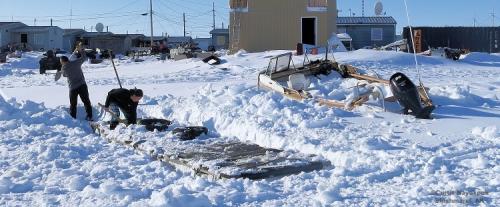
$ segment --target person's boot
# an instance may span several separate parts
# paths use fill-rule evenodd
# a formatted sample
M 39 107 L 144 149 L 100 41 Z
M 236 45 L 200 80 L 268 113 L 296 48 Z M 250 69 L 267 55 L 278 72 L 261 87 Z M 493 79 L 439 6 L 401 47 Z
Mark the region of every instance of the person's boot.
M 91 116 L 87 116 L 85 119 L 86 121 L 90 121 L 90 122 L 94 121 L 92 117 Z

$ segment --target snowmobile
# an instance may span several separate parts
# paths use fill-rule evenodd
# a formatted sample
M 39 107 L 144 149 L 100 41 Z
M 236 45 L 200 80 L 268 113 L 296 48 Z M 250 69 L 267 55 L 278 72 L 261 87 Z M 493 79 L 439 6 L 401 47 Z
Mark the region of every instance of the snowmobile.
M 327 55 L 324 60 L 309 61 L 307 64 L 307 55 L 304 56 L 304 66 L 296 68 L 293 64 L 292 59 L 292 53 L 285 53 L 271 58 L 268 66 L 266 70 L 260 72 L 258 78 L 258 88 L 264 88 L 278 92 L 288 98 L 299 101 L 308 100 L 313 100 L 321 105 L 348 110 L 351 110 L 366 103 L 369 100 L 370 96 L 376 98 L 391 102 L 398 101 L 403 108 L 403 113 L 413 115 L 419 118 L 428 119 L 434 107 L 425 87 L 421 86 L 416 87 L 407 76 L 401 73 L 396 73 L 391 80 L 386 80 L 376 77 L 360 74 L 355 67 L 345 64 L 339 64 L 338 62 L 329 60 Z M 317 76 L 320 74 L 329 75 L 332 71 L 336 71 L 344 78 L 353 78 L 366 81 L 369 83 L 381 83 L 390 87 L 394 95 L 393 97 L 384 97 L 377 91 L 375 87 L 368 84 L 360 84 L 358 88 L 358 93 L 353 100 L 346 100 L 342 101 L 327 99 L 320 97 L 314 97 L 307 91 L 310 83 L 308 76 Z M 365 90 L 359 90 L 362 86 Z

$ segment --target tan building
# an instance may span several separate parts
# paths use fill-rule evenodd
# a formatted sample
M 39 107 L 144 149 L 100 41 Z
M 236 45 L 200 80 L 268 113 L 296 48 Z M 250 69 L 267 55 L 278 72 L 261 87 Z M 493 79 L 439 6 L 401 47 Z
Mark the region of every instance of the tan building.
M 336 27 L 337 11 L 336 0 L 230 0 L 230 48 L 233 53 L 240 49 L 244 49 L 249 52 L 257 52 L 269 50 L 284 49 L 290 50 L 296 48 L 297 43 L 309 44 L 319 46 L 327 45 L 327 41 L 332 33 L 336 33 Z

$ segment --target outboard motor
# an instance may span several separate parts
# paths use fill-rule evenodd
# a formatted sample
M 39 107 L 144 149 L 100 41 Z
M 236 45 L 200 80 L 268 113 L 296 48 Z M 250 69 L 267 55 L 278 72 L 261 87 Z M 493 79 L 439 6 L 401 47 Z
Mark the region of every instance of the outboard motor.
M 390 87 L 392 92 L 397 99 L 400 104 L 403 108 L 403 114 L 410 114 L 422 119 L 430 119 L 430 113 L 434 110 L 435 106 L 430 106 L 422 107 L 421 101 L 418 90 L 414 83 L 405 75 L 401 73 L 397 73 L 392 75 L 390 79 Z

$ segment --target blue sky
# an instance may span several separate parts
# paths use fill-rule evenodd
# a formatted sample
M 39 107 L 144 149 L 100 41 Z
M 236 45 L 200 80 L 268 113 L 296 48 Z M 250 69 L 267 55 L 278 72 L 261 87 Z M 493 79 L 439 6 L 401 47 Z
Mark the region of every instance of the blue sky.
M 149 0 L 46 0 L 42 1 L 34 0 L 0 0 L 0 21 L 21 21 L 29 25 L 34 25 L 36 20 L 36 25 L 49 25 L 52 17 L 55 25 L 65 28 L 70 28 L 70 18 L 72 28 L 85 28 L 89 31 L 92 26 L 99 22 L 109 26 L 109 31 L 117 33 L 142 33 L 149 34 L 149 17 L 140 15 L 149 11 Z M 413 25 L 424 26 L 472 26 L 476 18 L 476 26 L 490 26 L 493 24 L 491 14 L 494 8 L 497 15 L 495 19 L 496 25 L 500 25 L 500 0 L 408 0 L 411 19 Z M 153 0 L 155 17 L 155 35 L 161 35 L 163 31 L 171 35 L 182 35 L 183 31 L 182 22 L 182 12 L 186 13 L 187 25 L 186 31 L 196 37 L 208 37 L 212 24 L 212 0 Z M 407 23 L 403 0 L 382 0 L 386 14 L 394 17 L 398 23 L 398 33 Z M 361 0 L 337 0 L 340 16 L 350 16 L 349 9 L 357 16 L 361 16 Z M 216 26 L 220 28 L 223 21 L 226 27 L 228 23 L 228 0 L 214 0 L 216 7 Z M 374 15 L 374 7 L 376 0 L 365 0 L 365 16 Z M 69 16 L 72 7 L 73 17 Z

